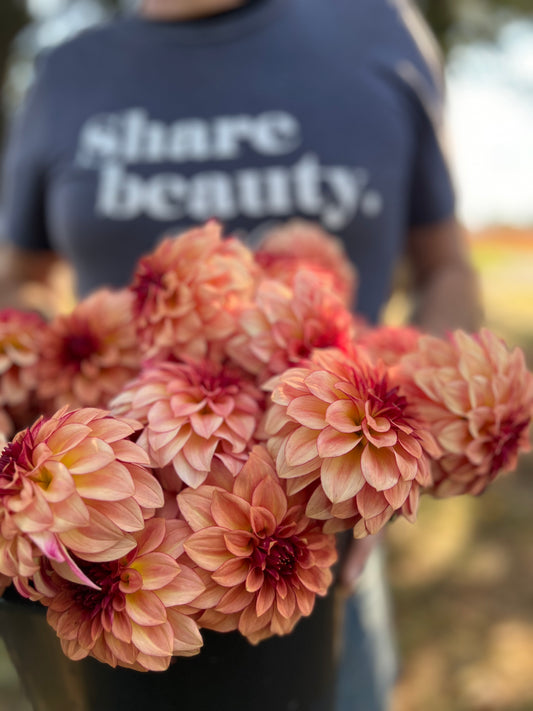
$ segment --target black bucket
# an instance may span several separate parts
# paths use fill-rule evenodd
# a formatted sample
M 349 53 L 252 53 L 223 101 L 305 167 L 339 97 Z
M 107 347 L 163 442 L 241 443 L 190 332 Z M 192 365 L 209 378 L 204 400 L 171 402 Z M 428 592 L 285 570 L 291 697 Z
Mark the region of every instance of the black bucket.
M 0 601 L 0 631 L 25 693 L 35 711 L 314 711 L 333 711 L 336 669 L 336 631 L 339 627 L 334 592 L 317 600 L 312 615 L 299 621 L 291 635 L 274 637 L 253 646 L 237 632 L 222 634 L 203 630 L 204 645 L 199 655 L 191 658 L 176 658 L 166 672 L 138 672 L 121 668 L 114 669 L 91 658 L 74 662 L 65 657 L 53 629 L 47 624 L 44 607 L 21 600 L 10 589 Z

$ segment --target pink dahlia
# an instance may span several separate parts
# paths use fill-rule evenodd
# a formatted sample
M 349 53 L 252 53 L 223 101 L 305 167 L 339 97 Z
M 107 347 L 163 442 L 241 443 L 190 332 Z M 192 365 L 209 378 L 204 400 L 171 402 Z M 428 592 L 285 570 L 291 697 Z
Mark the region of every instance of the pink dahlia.
M 135 319 L 140 345 L 147 357 L 164 359 L 171 355 L 181 359 L 185 357 L 203 358 L 233 334 L 236 327 L 235 306 L 252 297 L 257 269 L 251 252 L 235 238 L 223 239 L 220 225 L 213 220 L 201 227 L 163 240 L 153 252 L 139 261 L 131 285 L 135 300 Z
M 155 517 L 146 523 L 145 529 L 135 534 L 135 547 L 119 559 L 100 563 L 79 563 L 86 576 L 98 584 L 95 589 L 60 578 L 51 568 L 46 573 L 48 594 L 40 601 L 48 607 L 47 620 L 60 638 L 63 651 L 70 659 L 78 660 L 91 656 L 113 667 L 120 666 L 142 671 L 162 671 L 167 669 L 173 656 L 192 656 L 200 651 L 202 640 L 197 624 L 181 609 L 205 590 L 200 578 L 184 560 L 183 543 L 189 531 L 183 521 L 168 521 Z
M 501 339 L 485 328 L 477 334 L 470 335 L 458 330 L 447 339 L 425 336 L 420 340 L 417 352 L 401 361 L 401 374 L 404 380 L 406 393 L 415 403 L 422 417 L 427 421 L 443 452 L 434 467 L 434 481 L 433 493 L 442 497 L 466 493 L 480 494 L 500 472 L 510 472 L 515 468 L 519 452 L 530 450 L 529 427 L 533 411 L 533 376 L 527 369 L 522 351 L 518 348 L 510 351 Z
M 335 347 L 344 350 L 349 348 L 358 330 L 358 323 L 337 296 L 329 292 L 315 274 L 301 271 L 294 275 L 292 287 L 276 281 L 267 280 L 260 283 L 253 304 L 245 307 L 240 314 L 240 331 L 227 345 L 227 353 L 245 369 L 257 375 L 263 380 L 273 374 L 278 374 L 308 358 L 315 349 Z
M 14 309 L 5 309 L 0 311 L 0 410 L 2 414 L 1 428 L 9 435 L 13 433 L 12 427 L 24 426 L 34 419 L 34 401 L 35 391 L 39 380 L 37 366 L 40 356 L 42 338 L 47 326 L 45 320 L 35 313 L 19 311 Z
M 397 512 L 413 519 L 420 487 L 430 484 L 428 451 L 436 451 L 431 437 L 411 410 L 406 399 L 390 384 L 385 369 L 371 366 L 362 356 L 352 359 L 339 351 L 315 351 L 307 364 L 286 372 L 273 381 L 272 406 L 267 414 L 265 428 L 270 437 L 268 445 L 275 458 L 279 476 L 288 480 L 288 491 L 295 492 L 312 484 L 312 491 L 306 511 L 309 517 L 326 520 L 324 530 L 333 531 L 353 527 L 356 538 L 375 533 Z
M 265 448 L 259 445 L 252 452 L 245 466 L 232 482 L 233 488 L 229 491 L 222 487 L 204 485 L 195 490 L 185 489 L 177 496 L 180 510 L 194 532 L 185 543 L 185 550 L 193 561 L 208 573 L 212 582 L 209 591 L 210 608 L 198 619 L 201 626 L 227 632 L 230 623 L 254 644 L 270 636 L 289 634 L 299 619 L 311 613 L 316 595 L 325 596 L 332 581 L 331 567 L 337 558 L 334 536 L 324 534 L 320 524 L 305 516 L 305 504 L 299 496 L 288 496 L 283 482 L 278 479 L 273 462 Z
M 184 363 L 163 362 L 147 368 L 123 392 L 113 403 L 114 411 L 140 421 L 145 427 L 139 443 L 146 447 L 154 467 L 165 468 L 164 475 L 167 482 L 170 464 L 178 478 L 189 486 L 196 487 L 203 483 L 216 458 L 221 460 L 236 474 L 240 469 L 252 444 L 256 428 L 264 410 L 264 395 L 249 375 L 237 367 L 203 361 Z
M 403 327 L 381 326 L 381 327 L 362 329 L 356 340 L 357 348 L 364 348 L 373 362 L 383 361 L 388 366 L 395 366 L 403 356 L 413 352 L 417 349 L 418 341 L 422 334 L 419 330 L 413 327 Z
M 57 316 L 51 323 L 43 342 L 38 374 L 39 382 L 38 394 L 44 402 L 50 402 L 50 412 L 68 404 L 71 408 L 92 406 L 105 408 L 112 397 L 119 392 L 120 388 L 137 373 L 140 367 L 140 355 L 132 319 L 133 296 L 125 290 L 115 292 L 102 288 L 78 304 L 70 314 Z
M 31 427 L 18 433 L 4 448 L 0 457 L 0 573 L 20 578 L 18 588 L 25 594 L 30 594 L 24 581 L 38 572 L 42 556 L 50 559 L 58 572 L 89 584 L 74 561 L 73 556 L 92 562 L 109 561 L 126 554 L 136 545 L 132 532 L 143 529 L 145 520 L 163 503 L 163 494 L 160 486 L 148 467 L 148 458 L 144 450 L 130 440 L 135 431 L 131 423 L 101 410 L 89 408 L 68 412 L 64 408 L 48 419 L 40 419 Z
M 341 240 L 325 232 L 319 225 L 303 220 L 295 219 L 268 232 L 259 246 L 255 256 L 256 260 L 263 270 L 267 278 L 280 281 L 290 285 L 295 274 L 302 269 L 314 273 L 326 283 L 329 289 L 338 295 L 346 306 L 353 307 L 358 280 L 356 269 L 348 258 Z

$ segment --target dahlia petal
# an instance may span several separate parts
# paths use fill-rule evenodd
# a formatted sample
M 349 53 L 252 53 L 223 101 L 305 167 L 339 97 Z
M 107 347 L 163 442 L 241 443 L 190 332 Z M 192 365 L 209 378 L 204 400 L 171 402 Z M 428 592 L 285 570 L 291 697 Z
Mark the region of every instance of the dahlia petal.
M 127 644 L 131 644 L 132 627 L 131 622 L 127 614 L 116 612 L 113 616 L 111 632 L 112 632 L 112 636 Z
M 183 454 L 193 469 L 200 471 L 209 471 L 213 455 L 218 445 L 218 438 L 213 438 L 210 440 L 206 440 L 193 433 L 192 433 L 183 449 Z
M 161 656 L 171 655 L 173 647 L 173 632 L 170 624 L 160 624 L 147 627 L 134 623 L 132 625 L 132 643 L 143 653 L 148 655 Z
M 247 578 L 249 571 L 249 563 L 245 559 L 239 558 L 235 558 L 227 561 L 220 566 L 212 575 L 213 580 L 225 587 L 232 587 L 244 583 Z
M 316 566 L 307 569 L 300 566 L 297 567 L 297 576 L 306 588 L 317 594 L 324 595 L 332 581 L 332 572 L 328 569 L 323 569 Z
M 292 588 L 288 588 L 286 596 L 282 597 L 280 595 L 276 595 L 276 607 L 278 611 L 284 618 L 289 619 L 293 616 L 296 608 L 296 597 Z
M 194 468 L 186 459 L 180 451 L 174 458 L 172 463 L 176 473 L 183 482 L 192 488 L 196 488 L 204 482 L 208 474 L 208 469 L 201 471 Z
M 261 537 L 273 535 L 277 527 L 277 522 L 273 514 L 269 510 L 262 507 L 253 506 L 250 511 L 250 520 L 253 532 L 257 535 Z
M 153 626 L 165 624 L 167 618 L 165 607 L 157 595 L 150 591 L 142 589 L 125 596 L 126 612 L 133 623 L 143 626 Z
M 250 521 L 250 504 L 241 498 L 227 492 L 215 489 L 212 500 L 211 511 L 215 524 L 218 526 L 232 530 L 250 530 L 251 526 Z
M 135 493 L 134 497 L 141 507 L 151 509 L 157 509 L 164 505 L 164 498 L 161 486 L 155 477 L 151 472 L 139 467 L 134 469 L 130 467 L 133 477 L 135 488 Z
M 340 399 L 331 403 L 327 408 L 325 420 L 331 427 L 340 432 L 349 434 L 360 430 L 360 425 L 358 425 L 359 415 L 356 405 L 353 401 L 345 399 Z
M 328 407 L 326 403 L 322 402 L 312 395 L 305 395 L 296 398 L 290 402 L 287 407 L 287 415 L 300 424 L 310 429 L 323 429 L 325 422 L 325 415 Z
M 180 492 L 177 497 L 178 505 L 180 512 L 191 528 L 196 531 L 213 525 L 214 521 L 211 512 L 211 502 L 215 488 L 204 484 L 198 489 L 187 488 Z
M 392 508 L 395 510 L 399 509 L 405 502 L 408 497 L 412 487 L 411 482 L 402 480 L 400 479 L 395 486 L 383 491 L 385 498 Z
M 272 512 L 277 521 L 281 523 L 287 512 L 287 499 L 282 489 L 270 477 L 262 480 L 254 490 L 252 497 L 252 506 L 262 507 Z
M 317 436 L 316 431 L 307 429 L 303 427 L 299 427 L 288 437 L 285 449 L 285 458 L 289 466 L 296 466 L 305 464 L 318 455 L 317 444 L 316 440 Z
M 140 507 L 134 499 L 130 498 L 122 501 L 99 501 L 93 505 L 100 513 L 107 517 L 124 532 L 129 532 L 140 531 L 144 525 L 144 519 Z M 87 525 L 90 521 L 86 520 L 83 525 Z
M 400 474 L 402 480 L 411 480 L 415 478 L 419 471 L 419 460 L 414 458 L 401 448 L 397 447 L 393 449 L 393 451 L 395 462 Z
M 112 446 L 116 459 L 122 462 L 147 466 L 150 464 L 149 458 L 146 452 L 137 444 L 128 440 L 121 440 L 119 441 L 112 442 Z M 109 443 L 109 439 L 106 436 L 106 439 Z
M 321 483 L 327 497 L 334 503 L 340 502 L 355 496 L 361 489 L 365 482 L 362 471 L 361 456 L 358 450 L 354 450 L 341 457 L 334 457 L 326 459 L 322 462 L 321 471 Z
M 135 486 L 130 471 L 123 465 L 116 461 L 112 461 L 104 468 L 94 470 L 85 474 L 76 474 L 75 481 L 76 488 L 79 494 L 86 499 L 91 499 L 107 501 L 118 501 L 127 497 L 135 494 Z
M 93 434 L 93 428 L 83 424 L 65 424 L 53 432 L 48 439 L 47 444 L 51 452 L 65 452 L 75 447 L 77 447 L 85 440 Z
M 313 610 L 316 597 L 311 590 L 304 586 L 300 586 L 293 589 L 296 597 L 296 602 L 300 612 L 304 616 L 309 616 Z
M 172 607 L 175 605 L 186 605 L 194 600 L 204 593 L 206 588 L 199 575 L 185 565 L 180 565 L 180 573 L 173 581 L 157 592 L 157 596 L 166 608 Z M 207 602 L 201 602 L 207 605 Z
M 251 593 L 255 593 L 263 586 L 265 577 L 263 572 L 260 568 L 256 567 L 251 567 L 248 572 L 245 585 L 247 591 Z
M 88 437 L 79 445 L 68 453 L 61 458 L 73 475 L 82 474 L 87 474 L 111 465 L 115 460 L 115 456 L 112 447 L 104 441 L 94 437 Z
M 190 417 L 191 426 L 194 432 L 199 436 L 207 440 L 212 437 L 224 421 L 224 418 L 213 413 L 199 414 L 201 413 L 193 413 Z
M 326 495 L 323 488 L 319 485 L 314 490 L 308 501 L 305 513 L 310 518 L 321 520 L 326 520 L 331 518 L 331 501 Z
M 272 606 L 276 597 L 275 588 L 269 584 L 263 584 L 259 590 L 256 599 L 255 611 L 259 617 L 265 614 Z
M 390 488 L 397 483 L 399 476 L 399 472 L 393 452 L 388 449 L 383 448 L 379 449 L 369 444 L 367 444 L 363 450 L 361 457 L 361 470 L 364 477 L 369 484 L 379 491 Z
M 141 574 L 143 582 L 143 589 L 148 591 L 157 590 L 167 585 L 176 578 L 179 572 L 179 568 L 175 560 L 165 553 L 153 552 L 147 555 L 141 555 L 131 564 L 131 568 L 137 571 Z
M 248 557 L 252 553 L 255 540 L 255 536 L 250 532 L 246 530 L 242 531 L 224 531 L 224 537 L 225 543 L 228 549 L 233 555 L 241 558 Z
M 180 656 L 191 656 L 198 653 L 203 645 L 203 640 L 197 625 L 194 620 L 174 609 L 167 610 L 168 619 L 172 627 L 174 637 L 173 654 Z
M 218 569 L 223 562 L 233 557 L 226 547 L 224 533 L 220 528 L 209 528 L 193 533 L 185 543 L 185 549 L 190 558 L 201 567 L 210 571 L 214 571 Z
M 326 403 L 332 403 L 338 399 L 338 394 L 336 390 L 336 386 L 339 379 L 336 375 L 323 371 L 316 371 L 307 374 L 304 380 L 305 386 L 313 396 Z
M 342 456 L 351 451 L 358 445 L 362 438 L 359 434 L 340 432 L 330 426 L 328 426 L 320 432 L 316 441 L 318 454 L 321 458 L 338 457 Z
M 248 606 L 255 596 L 246 590 L 243 585 L 229 589 L 223 596 L 217 606 L 217 610 L 225 614 L 230 614 L 242 611 Z
M 370 485 L 366 485 L 358 494 L 356 498 L 357 506 L 364 519 L 368 519 L 382 514 L 388 507 L 388 503 L 383 493 L 375 490 Z
M 269 626 L 273 613 L 273 607 L 268 608 L 264 614 L 258 617 L 254 606 L 248 606 L 241 614 L 238 627 L 240 633 L 249 638 L 254 633 L 264 628 Z

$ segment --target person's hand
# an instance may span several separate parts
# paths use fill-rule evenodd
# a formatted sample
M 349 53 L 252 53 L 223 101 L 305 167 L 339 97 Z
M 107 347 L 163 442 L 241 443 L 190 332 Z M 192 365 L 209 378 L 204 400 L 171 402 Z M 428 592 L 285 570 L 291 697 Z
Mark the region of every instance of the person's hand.
M 339 573 L 339 586 L 341 591 L 344 595 L 348 596 L 354 593 L 357 587 L 358 582 L 368 559 L 373 550 L 384 538 L 383 530 L 375 535 L 366 537 L 361 539 L 355 539 L 350 542 L 347 552 Z

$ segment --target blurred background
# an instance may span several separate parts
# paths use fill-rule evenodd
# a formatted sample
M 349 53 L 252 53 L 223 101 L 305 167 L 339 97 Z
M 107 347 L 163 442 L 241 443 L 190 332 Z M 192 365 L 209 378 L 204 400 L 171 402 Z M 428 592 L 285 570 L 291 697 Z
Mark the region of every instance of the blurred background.
M 523 457 L 517 472 L 495 483 L 482 497 L 442 501 L 423 500 L 416 526 L 400 521 L 389 527 L 388 564 L 401 665 L 392 711 L 533 711 L 533 455 Z M 448 85 L 448 140 L 459 197 L 459 214 L 468 232 L 473 259 L 479 271 L 486 311 L 486 324 L 513 346 L 524 348 L 529 367 L 533 369 L 533 9 L 531 0 L 419 0 L 419 5 L 435 33 L 443 51 Z M 134 10 L 135 0 L 2 0 L 0 4 L 0 75 L 1 89 L 0 138 L 32 78 L 35 53 L 116 12 Z M 29 711 L 4 649 L 0 646 L 0 711 Z M 407 310 L 401 289 L 390 303 L 385 316 L 390 323 L 401 323 Z

